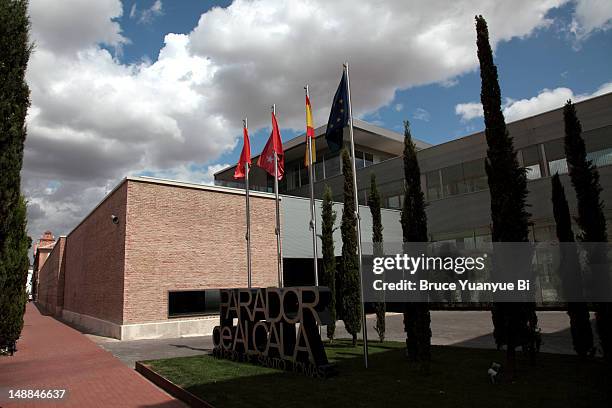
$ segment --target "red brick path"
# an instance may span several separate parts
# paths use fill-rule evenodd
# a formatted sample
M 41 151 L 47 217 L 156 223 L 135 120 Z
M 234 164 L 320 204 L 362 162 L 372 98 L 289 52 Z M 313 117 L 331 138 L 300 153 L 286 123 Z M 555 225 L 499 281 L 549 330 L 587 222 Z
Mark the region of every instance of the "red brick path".
M 182 403 L 168 395 L 122 363 L 111 354 L 99 347 L 79 332 L 48 316 L 43 316 L 33 304 L 28 304 L 25 317 L 25 326 L 20 340 L 17 345 L 19 351 L 12 357 L 0 357 L 0 389 L 7 387 L 14 389 L 67 389 L 67 398 L 56 403 L 44 402 L 7 403 L 0 399 L 0 407 L 84 407 L 149 407 L 166 408 L 185 407 Z

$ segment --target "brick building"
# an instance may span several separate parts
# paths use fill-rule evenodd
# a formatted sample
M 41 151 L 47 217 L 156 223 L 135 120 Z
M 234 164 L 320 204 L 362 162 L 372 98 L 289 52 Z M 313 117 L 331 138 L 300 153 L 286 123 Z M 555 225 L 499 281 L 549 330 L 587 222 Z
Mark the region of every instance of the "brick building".
M 49 232 L 39 244 L 33 269 L 39 274 L 38 304 L 50 313 L 98 334 L 124 339 L 210 334 L 217 321 L 219 288 L 246 287 L 244 184 L 233 179 L 234 166 L 215 173 L 215 187 L 141 177 L 127 177 L 66 237 L 55 243 Z M 460 248 L 473 248 L 491 241 L 490 198 L 484 164 L 487 146 L 484 133 L 477 133 L 434 146 L 417 140 L 417 155 L 421 172 L 421 183 L 427 202 L 428 231 L 431 241 Z M 558 172 L 567 192 L 572 192 L 563 145 L 563 114 L 560 108 L 508 124 L 520 164 L 527 169 L 528 204 L 532 222 L 530 240 L 543 242 L 555 239 L 549 177 Z M 385 243 L 401 243 L 403 239 L 399 218 L 404 189 L 402 152 L 404 136 L 356 119 L 355 125 L 356 161 L 360 205 L 366 203 L 371 174 L 375 174 L 383 200 L 382 219 Z M 304 135 L 284 143 L 286 176 L 280 184 L 283 278 L 286 286 L 313 285 L 312 244 L 309 226 L 309 179 L 303 163 Z M 253 287 L 277 286 L 275 219 L 275 203 L 272 191 L 273 179 L 255 165 L 251 174 Z M 581 120 L 588 158 L 598 167 L 610 236 L 612 228 L 612 93 L 576 103 L 576 107 Z M 315 165 L 314 195 L 320 199 L 325 185 L 330 186 L 336 201 L 342 200 L 343 180 L 339 156 L 329 151 L 324 138 L 325 126 L 315 130 L 319 161 Z M 365 256 L 371 245 L 371 217 L 368 207 L 359 206 Z M 341 255 L 341 235 L 338 227 L 334 233 L 336 256 Z M 538 269 L 552 270 L 548 258 L 537 257 Z M 556 290 L 548 277 L 539 287 L 542 292 Z M 568 193 L 570 211 L 576 215 L 575 195 Z M 320 204 L 317 200 L 318 225 L 322 225 Z M 338 215 L 342 213 L 342 204 L 338 202 L 333 204 Z
M 218 292 L 214 290 L 223 287 L 245 287 L 247 283 L 244 226 L 244 192 L 236 189 L 207 186 L 136 177 L 128 177 L 121 182 L 92 212 L 66 236 L 59 239 L 40 268 L 37 302 L 45 311 L 86 330 L 102 335 L 123 339 L 170 337 L 209 333 L 218 322 L 214 315 Z M 254 286 L 272 286 L 277 284 L 274 198 L 272 194 L 253 192 L 251 196 L 252 226 L 252 266 Z M 36 257 L 47 256 L 39 246 Z
M 32 264 L 32 293 L 34 296 L 37 294 L 39 287 L 38 283 L 40 271 L 49 256 L 55 245 L 55 237 L 51 231 L 45 231 L 36 243 L 34 243 L 33 248 L 34 260 Z

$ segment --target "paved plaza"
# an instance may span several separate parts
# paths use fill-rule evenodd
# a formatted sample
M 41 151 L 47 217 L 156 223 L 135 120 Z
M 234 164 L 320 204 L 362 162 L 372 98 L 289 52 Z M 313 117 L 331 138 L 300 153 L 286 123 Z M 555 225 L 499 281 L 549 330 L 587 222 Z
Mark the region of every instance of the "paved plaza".
M 185 406 L 153 385 L 132 369 L 135 361 L 202 354 L 212 350 L 212 340 L 210 336 L 187 337 L 175 339 L 163 339 L 128 341 L 121 341 L 82 333 L 49 316 L 43 316 L 33 304 L 28 304 L 25 317 L 25 325 L 22 337 L 18 344 L 19 349 L 14 357 L 0 359 L 0 386 L 15 389 L 67 389 L 67 399 L 57 403 L 45 402 L 46 407 L 149 407 L 168 408 Z M 432 315 L 433 344 L 480 348 L 494 348 L 490 311 L 434 311 Z M 567 316 L 564 312 L 538 312 L 543 341 L 542 352 L 573 354 Z M 387 340 L 404 341 L 404 336 L 401 314 L 387 314 Z M 367 318 L 369 341 L 376 341 L 377 337 L 374 328 L 374 315 Z M 9 403 L 0 401 L 2 407 L 20 407 L 35 406 L 33 402 Z M 348 337 L 342 323 L 338 321 L 337 338 Z
M 478 348 L 495 348 L 492 331 L 491 315 L 489 311 L 432 311 L 432 343 L 436 345 L 449 345 Z M 95 342 L 104 349 L 109 351 L 130 367 L 134 367 L 134 361 L 153 359 L 159 359 L 200 354 L 208 352 L 212 349 L 212 336 L 190 337 L 171 339 L 163 339 L 123 341 L 88 335 Z M 573 354 L 571 338 L 569 331 L 569 320 L 566 312 L 547 311 L 538 313 L 543 342 L 541 351 L 551 353 Z M 386 319 L 386 340 L 405 341 L 402 315 L 389 313 Z M 370 341 L 376 341 L 378 337 L 374 329 L 375 318 L 372 314 L 367 317 L 368 325 L 368 336 Z M 338 338 L 346 338 L 350 337 L 339 320 L 336 333 Z

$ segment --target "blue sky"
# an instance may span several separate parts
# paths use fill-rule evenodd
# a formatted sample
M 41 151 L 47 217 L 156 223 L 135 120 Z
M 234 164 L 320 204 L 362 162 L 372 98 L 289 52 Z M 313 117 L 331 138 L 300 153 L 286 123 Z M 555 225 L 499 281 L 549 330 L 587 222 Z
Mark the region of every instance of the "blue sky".
M 390 0 L 377 4 L 350 0 L 237 0 L 232 2 L 151 0 L 30 0 L 32 38 L 36 45 L 27 73 L 31 98 L 22 185 L 29 200 L 29 227 L 34 237 L 46 229 L 65 234 L 126 175 L 142 174 L 209 184 L 214 172 L 237 161 L 241 147 L 241 119 L 249 116 L 252 153 L 259 154 L 268 137 L 270 119 L 269 106 L 275 102 L 284 141 L 302 133 L 305 126 L 303 85 L 310 84 L 315 126 L 324 125 L 344 60 L 350 61 L 353 110 L 358 117 L 401 133 L 403 120 L 410 120 L 414 137 L 436 144 L 483 129 L 479 100 L 480 86 L 475 46 L 474 14 L 484 14 L 489 24 L 508 122 L 560 107 L 567 98 L 581 99 L 612 91 L 612 3 L 608 0 L 515 0 L 511 2 L 484 0 Z

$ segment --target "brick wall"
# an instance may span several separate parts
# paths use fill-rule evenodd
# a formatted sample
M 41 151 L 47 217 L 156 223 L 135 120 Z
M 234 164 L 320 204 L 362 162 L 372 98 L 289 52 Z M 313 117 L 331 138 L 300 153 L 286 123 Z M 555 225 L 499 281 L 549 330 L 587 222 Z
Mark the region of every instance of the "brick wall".
M 60 237 L 54 247 L 50 254 L 46 254 L 41 268 L 38 273 L 38 294 L 37 301 L 42 308 L 48 313 L 55 314 L 57 305 L 61 307 L 63 301 L 63 282 L 60 282 L 60 276 L 63 276 L 64 270 L 64 250 L 66 241 L 65 237 Z
M 127 183 L 124 182 L 72 231 L 67 238 L 65 262 L 64 309 L 70 311 L 121 324 L 123 320 L 123 275 L 124 271 Z M 114 224 L 111 218 L 112 214 L 118 216 L 119 220 L 118 224 Z
M 166 320 L 168 311 L 168 290 L 174 290 L 243 287 L 247 286 L 245 230 L 245 196 L 240 194 L 128 180 L 126 251 L 124 305 L 124 323 L 136 323 Z M 273 197 L 251 196 L 251 227 L 253 286 L 277 286 L 275 221 L 275 203 Z

